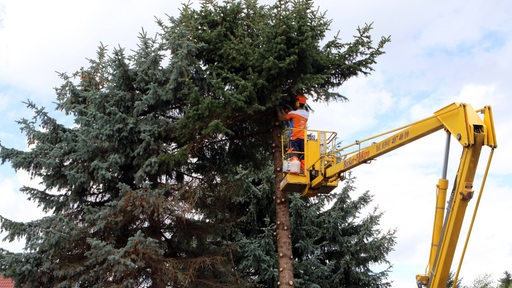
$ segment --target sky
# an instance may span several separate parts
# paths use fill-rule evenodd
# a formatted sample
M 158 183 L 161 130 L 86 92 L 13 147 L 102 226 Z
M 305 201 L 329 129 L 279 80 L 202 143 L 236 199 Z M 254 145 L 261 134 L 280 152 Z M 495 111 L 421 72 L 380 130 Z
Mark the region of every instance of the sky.
M 493 110 L 498 142 L 461 271 L 464 283 L 469 284 L 478 277 L 489 273 L 494 280 L 501 278 L 505 270 L 512 271 L 512 232 L 509 223 L 512 200 L 512 174 L 510 168 L 512 133 L 512 100 L 507 94 L 511 91 L 510 68 L 512 61 L 512 2 L 504 0 L 430 1 L 385 0 L 381 1 L 360 0 L 354 1 L 319 0 L 314 3 L 333 21 L 327 39 L 337 33 L 346 41 L 350 41 L 358 26 L 373 22 L 372 34 L 376 42 L 383 36 L 391 38 L 371 75 L 350 80 L 336 90 L 350 99 L 346 103 L 309 103 L 315 111 L 308 122 L 311 129 L 335 131 L 342 142 L 348 144 L 417 121 L 454 102 L 470 103 L 476 109 L 489 104 Z M 26 150 L 26 142 L 16 123 L 20 118 L 32 116 L 23 103 L 28 99 L 51 109 L 56 96 L 53 89 L 62 83 L 56 72 L 74 72 L 87 65 L 87 58 L 93 58 L 100 43 L 113 47 L 135 48 L 138 34 L 144 29 L 150 36 L 159 31 L 154 19 L 179 14 L 180 1 L 148 0 L 71 1 L 59 0 L 0 0 L 0 113 L 3 119 L 0 123 L 0 140 L 3 145 Z M 424 272 L 428 259 L 435 200 L 435 186 L 441 174 L 445 136 L 444 132 L 438 132 L 352 170 L 358 194 L 367 191 L 374 195 L 372 206 L 383 212 L 380 228 L 384 231 L 396 229 L 397 243 L 388 258 L 393 266 L 390 276 L 394 287 L 413 287 L 415 274 Z M 18 190 L 20 186 L 35 183 L 26 172 L 15 172 L 7 163 L 0 166 L 0 215 L 16 221 L 27 221 L 39 218 L 44 214 Z M 448 178 L 452 184 L 461 151 L 456 141 L 452 141 Z M 474 187 L 476 193 L 479 189 L 482 172 L 485 166 L 489 149 L 483 151 Z M 16 251 L 21 250 L 22 242 L 0 242 L 0 247 Z M 476 198 L 470 202 L 464 228 L 469 221 Z M 456 268 L 458 249 L 452 270 Z

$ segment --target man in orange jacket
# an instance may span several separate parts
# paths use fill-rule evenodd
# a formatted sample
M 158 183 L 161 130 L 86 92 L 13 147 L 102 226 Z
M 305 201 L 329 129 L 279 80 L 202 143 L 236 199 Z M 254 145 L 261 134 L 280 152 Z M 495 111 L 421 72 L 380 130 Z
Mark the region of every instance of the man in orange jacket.
M 292 128 L 292 132 L 290 144 L 292 151 L 291 153 L 292 159 L 300 160 L 303 171 L 304 169 L 304 141 L 305 131 L 307 123 L 309 117 L 309 113 L 306 108 L 306 102 L 307 98 L 302 94 L 296 96 L 296 109 L 280 116 L 281 120 L 290 120 L 290 128 Z

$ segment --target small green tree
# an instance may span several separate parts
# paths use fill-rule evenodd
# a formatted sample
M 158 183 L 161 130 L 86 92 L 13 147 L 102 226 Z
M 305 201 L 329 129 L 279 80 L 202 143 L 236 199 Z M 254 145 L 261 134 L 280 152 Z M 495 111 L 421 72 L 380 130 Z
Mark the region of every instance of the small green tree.
M 474 279 L 472 283 L 469 287 L 472 288 L 490 288 L 495 287 L 493 283 L 494 282 L 492 279 L 490 274 L 482 274 L 484 275 L 480 275 L 475 279 Z
M 498 280 L 499 282 L 499 288 L 508 288 L 512 287 L 512 276 L 510 272 L 506 271 L 503 273 L 503 277 Z

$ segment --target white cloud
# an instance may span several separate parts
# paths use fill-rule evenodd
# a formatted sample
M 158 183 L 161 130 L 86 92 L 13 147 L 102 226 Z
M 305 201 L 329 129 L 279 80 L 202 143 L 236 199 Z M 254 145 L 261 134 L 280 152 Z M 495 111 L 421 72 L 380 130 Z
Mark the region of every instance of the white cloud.
M 461 88 L 460 93 L 457 98 L 458 101 L 467 103 L 470 102 L 475 109 L 487 105 L 492 98 L 496 91 L 496 87 L 493 85 L 487 85 L 470 83 L 465 85 Z
M 143 27 L 152 36 L 156 31 L 155 17 L 165 18 L 164 10 L 176 11 L 176 5 L 163 0 L 141 1 L 89 1 L 83 2 L 56 0 L 46 1 L 22 1 L 6 0 L 5 5 L 5 16 L 0 33 L 1 42 L 0 47 L 0 76 L 3 80 L 31 91 L 37 91 L 36 95 L 43 93 L 51 96 L 54 87 L 61 83 L 54 71 L 65 72 L 74 72 L 87 63 L 85 58 L 94 58 L 97 46 L 102 42 L 112 48 L 119 46 L 134 50 L 138 34 Z
M 341 139 L 347 140 L 356 135 L 361 136 L 361 131 L 375 127 L 378 123 L 377 117 L 384 115 L 393 107 L 395 100 L 390 92 L 380 87 L 374 87 L 375 83 L 370 81 L 368 77 L 359 77 L 361 78 L 352 79 L 347 83 L 343 87 L 341 94 L 348 98 L 349 102 L 344 102 L 332 103 L 328 105 L 319 103 L 312 103 L 311 105 L 316 112 L 310 115 L 309 127 L 312 129 L 335 131 L 341 136 Z
M 34 187 L 40 187 L 39 182 L 33 179 L 26 172 L 18 171 L 13 178 L 5 175 L 0 178 L 1 196 L 2 201 L 0 201 L 0 214 L 7 219 L 18 222 L 24 222 L 39 219 L 45 215 L 36 203 L 27 200 L 27 196 L 19 191 L 19 188 L 24 185 Z M 0 247 L 15 252 L 19 252 L 23 249 L 24 245 L 23 239 L 18 239 L 12 242 L 1 242 Z M 5 238 L 6 233 L 0 234 L 1 239 Z
M 45 214 L 40 210 L 35 203 L 27 200 L 27 195 L 19 192 L 19 188 L 24 185 L 32 187 L 41 188 L 40 181 L 33 179 L 27 172 L 19 171 L 15 174 L 15 177 L 3 177 L 0 181 L 0 187 L 2 187 L 2 200 L 0 204 L 0 211 L 7 211 L 1 215 L 13 221 L 28 221 L 37 219 L 43 216 Z

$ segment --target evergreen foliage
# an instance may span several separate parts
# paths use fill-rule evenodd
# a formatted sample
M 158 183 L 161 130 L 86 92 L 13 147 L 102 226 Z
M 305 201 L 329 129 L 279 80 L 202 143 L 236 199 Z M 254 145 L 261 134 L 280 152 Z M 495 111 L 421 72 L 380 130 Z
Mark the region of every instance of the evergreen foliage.
M 27 171 L 42 183 L 42 188 L 22 187 L 21 191 L 41 206 L 49 216 L 25 223 L 12 221 L 0 215 L 0 231 L 7 232 L 7 240 L 25 238 L 26 244 L 24 253 L 0 252 L 0 273 L 15 280 L 18 287 L 271 287 L 276 285 L 277 274 L 274 236 L 273 168 L 271 164 L 270 131 L 280 104 L 289 103 L 297 92 L 307 93 L 316 101 L 345 100 L 343 96 L 331 90 L 351 77 L 368 74 L 388 39 L 383 37 L 375 47 L 370 36 L 371 25 L 361 27 L 352 42 L 343 42 L 337 36 L 320 47 L 330 23 L 314 6 L 312 1 L 278 1 L 272 5 L 260 5 L 254 0 L 217 2 L 201 1 L 201 9 L 195 10 L 184 4 L 179 17 L 159 22 L 162 32 L 154 37 L 140 33 L 138 49 L 127 55 L 122 47 L 111 51 L 101 44 L 96 59 L 89 59 L 89 65 L 72 74 L 60 73 L 63 83 L 57 90 L 57 109 L 64 111 L 75 123 L 70 127 L 63 125 L 42 107 L 28 101 L 27 106 L 35 116 L 18 121 L 31 149 L 24 151 L 1 146 L 0 160 L 11 164 L 14 169 Z M 350 180 L 342 192 L 311 200 L 292 195 L 292 223 L 297 284 L 306 287 L 385 287 L 388 270 L 373 272 L 371 264 L 386 263 L 386 256 L 394 243 L 393 232 L 383 233 L 377 229 L 380 213 L 361 216 L 359 211 L 371 202 L 368 193 L 352 201 L 349 195 L 353 184 Z M 331 199 L 335 205 L 324 210 Z
M 363 213 L 370 203 L 372 198 L 367 191 L 355 199 L 350 196 L 355 189 L 353 185 L 355 179 L 348 177 L 341 192 L 314 199 L 300 199 L 295 194 L 291 202 L 292 224 L 292 234 L 295 242 L 293 255 L 298 259 L 296 266 L 297 275 L 296 284 L 300 287 L 391 287 L 391 283 L 386 279 L 390 266 L 382 271 L 374 271 L 372 266 L 379 264 L 389 264 L 385 257 L 391 250 L 395 242 L 393 231 L 383 232 L 377 228 L 381 215 L 375 208 L 370 214 Z M 327 210 L 325 206 L 330 206 Z
M 450 271 L 448 275 L 448 277 L 446 287 L 449 288 L 455 287 L 456 288 L 462 288 L 462 281 L 463 279 L 459 277 L 455 286 L 454 287 L 455 277 L 455 273 Z
M 503 277 L 498 280 L 499 285 L 498 288 L 508 288 L 512 287 L 512 275 L 510 272 L 506 271 L 503 273 Z

